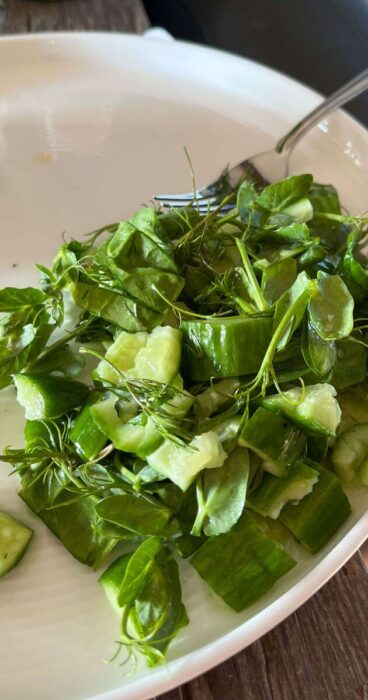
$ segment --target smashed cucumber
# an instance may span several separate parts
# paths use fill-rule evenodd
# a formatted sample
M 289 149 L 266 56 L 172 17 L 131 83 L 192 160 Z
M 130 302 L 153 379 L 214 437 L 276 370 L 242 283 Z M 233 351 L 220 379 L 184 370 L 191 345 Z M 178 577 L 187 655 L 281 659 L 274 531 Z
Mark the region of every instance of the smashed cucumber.
M 23 556 L 28 546 L 33 535 L 33 530 L 32 530 L 8 514 L 0 511 L 0 578 L 17 565 Z
M 96 376 L 106 381 L 118 384 L 125 380 L 119 372 L 132 378 L 150 380 L 165 384 L 171 383 L 178 373 L 180 364 L 182 335 L 180 330 L 167 326 L 161 326 L 154 329 L 150 334 L 145 332 L 133 333 L 121 332 L 106 352 L 104 360 L 100 362 L 95 372 Z M 114 370 L 115 365 L 118 371 Z
M 263 459 L 263 466 L 266 471 L 279 477 L 284 477 L 288 472 L 292 463 L 298 458 L 305 446 L 306 438 L 300 430 L 286 421 L 282 416 L 260 407 L 256 411 L 243 428 L 238 439 L 239 445 L 247 447 Z
M 152 452 L 147 458 L 148 464 L 157 472 L 167 477 L 184 491 L 186 491 L 199 473 L 205 469 L 221 467 L 225 460 L 227 455 L 222 446 L 218 436 L 215 432 L 209 431 L 193 438 L 188 446 L 177 445 L 171 441 L 166 439 L 155 452 Z
M 268 474 L 265 474 L 259 487 L 248 496 L 247 501 L 247 505 L 258 513 L 266 517 L 277 519 L 284 506 L 289 502 L 298 502 L 311 492 L 318 479 L 318 472 L 301 461 L 297 460 L 292 466 L 286 478 L 281 479 Z
M 145 419 L 145 416 L 141 414 L 130 420 L 125 422 L 119 416 L 116 410 L 116 398 L 114 397 L 97 403 L 90 407 L 90 413 L 93 420 L 98 428 L 113 444 L 116 449 L 135 454 L 139 457 L 143 459 L 151 452 L 155 450 L 163 440 L 156 427 L 154 422 L 151 418 Z
M 333 536 L 351 513 L 351 507 L 347 497 L 342 488 L 339 480 L 333 473 L 321 466 L 310 462 L 311 467 L 318 471 L 318 480 L 311 493 L 307 495 L 296 505 L 286 505 L 282 510 L 279 517 L 281 521 L 291 532 L 296 539 L 312 554 L 317 553 Z
M 89 393 L 89 388 L 80 382 L 68 380 L 57 376 L 46 376 L 27 374 L 15 374 L 13 377 L 17 392 L 17 399 L 21 406 L 25 407 L 25 416 L 27 420 L 40 420 L 57 418 L 65 414 L 84 403 Z
M 309 435 L 324 435 L 330 437 L 334 437 L 341 418 L 341 411 L 336 396 L 336 391 L 334 387 L 328 383 L 320 384 L 322 383 L 301 388 L 297 387 L 275 395 L 266 396 L 262 401 L 262 405 L 271 411 L 280 412 L 297 425 Z
M 208 381 L 212 378 L 237 377 L 254 373 L 258 371 L 272 336 L 272 318 L 267 316 L 254 318 L 241 316 L 228 318 L 214 318 L 206 320 L 199 320 L 183 321 L 181 326 L 184 335 L 183 358 L 183 374 L 190 380 L 196 382 Z

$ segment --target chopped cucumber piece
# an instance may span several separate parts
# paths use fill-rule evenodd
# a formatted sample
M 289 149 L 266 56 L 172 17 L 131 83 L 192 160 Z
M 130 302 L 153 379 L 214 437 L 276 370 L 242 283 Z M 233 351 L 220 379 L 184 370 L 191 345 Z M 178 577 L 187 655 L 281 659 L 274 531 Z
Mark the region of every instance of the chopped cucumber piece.
M 235 378 L 229 378 L 220 381 L 214 384 L 211 384 L 209 388 L 195 397 L 194 409 L 197 415 L 201 418 L 205 418 L 217 412 L 219 408 L 224 408 L 228 402 L 230 402 L 235 392 L 240 385 L 240 381 Z
M 69 435 L 70 439 L 74 444 L 79 455 L 86 460 L 93 460 L 101 451 L 106 443 L 106 435 L 98 427 L 92 418 L 90 410 L 92 405 L 98 400 L 98 397 L 92 395 L 91 399 L 84 405 L 76 417 L 72 428 Z
M 213 428 L 214 432 L 218 434 L 220 441 L 223 444 L 233 440 L 238 436 L 239 431 L 241 423 L 241 416 L 234 416 L 217 424 Z
M 22 523 L 6 513 L 0 511 L 0 578 L 16 566 L 23 556 L 28 546 L 33 535 L 33 531 Z
M 267 591 L 282 576 L 295 566 L 296 562 L 284 549 L 280 544 L 269 538 L 258 524 L 250 512 L 246 510 L 234 527 L 227 533 L 211 537 L 196 550 L 190 561 L 199 574 L 224 601 L 238 613 L 253 603 Z
M 52 376 L 46 376 L 27 374 L 15 374 L 13 376 L 15 385 L 17 389 L 17 400 L 25 409 L 25 416 L 27 420 L 35 420 L 54 419 L 66 414 L 74 408 L 83 404 L 89 392 L 88 386 L 79 382 L 68 380 L 60 377 Z
M 260 407 L 249 420 L 243 429 L 239 437 L 239 445 L 247 447 L 253 451 L 264 460 L 263 466 L 265 470 L 279 477 L 284 477 L 288 472 L 291 464 L 299 457 L 305 446 L 306 438 L 296 427 L 287 423 L 282 416 L 275 414 L 270 411 Z
M 129 561 L 131 557 L 131 553 L 126 553 L 114 561 L 99 578 L 99 584 L 101 585 L 112 608 L 120 615 L 122 614 L 122 608 L 119 604 L 118 600 L 121 586 Z
M 125 373 L 133 368 L 138 352 L 146 345 L 149 334 L 145 332 L 130 333 L 122 331 L 108 349 L 105 355 L 106 361 L 101 361 L 96 369 L 96 375 L 102 379 L 117 384 L 121 383 L 121 376 L 113 368 L 111 364 L 115 366 L 121 372 Z
M 281 521 L 304 547 L 313 554 L 319 551 L 332 537 L 351 513 L 351 507 L 338 479 L 332 472 L 311 462 L 309 463 L 318 471 L 319 477 L 311 493 L 306 496 L 296 505 L 286 505 L 279 516 Z
M 342 482 L 347 485 L 354 483 L 361 485 L 368 486 L 368 423 L 361 423 L 363 424 L 354 425 L 347 429 L 344 433 L 340 434 L 335 444 L 332 454 L 332 461 L 337 475 Z
M 268 396 L 262 400 L 262 405 L 266 408 L 272 411 L 279 411 L 299 426 L 309 434 L 314 435 L 326 435 L 330 437 L 334 437 L 341 418 L 341 411 L 338 403 L 336 399 L 336 389 L 331 385 L 327 383 L 291 389 L 280 394 Z
M 140 458 L 144 459 L 149 453 L 154 451 L 163 440 L 155 425 L 154 421 L 150 417 L 146 421 L 144 415 L 140 415 L 125 422 L 118 415 L 115 408 L 116 402 L 116 398 L 111 398 L 94 404 L 90 409 L 90 413 L 96 425 L 113 444 L 116 449 L 136 454 Z
M 261 485 L 247 498 L 247 505 L 258 513 L 266 517 L 277 519 L 282 509 L 289 501 L 294 502 L 298 502 L 311 492 L 315 484 L 318 480 L 318 472 L 305 464 L 301 461 L 296 461 L 292 466 L 286 478 L 282 479 L 266 474 L 263 478 Z
M 118 370 L 132 378 L 150 380 L 166 384 L 172 383 L 179 370 L 181 351 L 181 341 L 182 335 L 180 330 L 167 326 L 156 327 L 150 334 L 144 332 L 134 333 L 121 332 L 117 338 L 107 351 L 105 356 L 106 360 L 100 362 L 96 370 L 97 377 L 115 383 L 122 383 L 123 379 L 108 362 L 115 365 Z
M 218 377 L 237 377 L 257 372 L 260 366 L 272 336 L 272 317 L 260 317 L 254 318 L 241 316 L 229 318 L 215 318 L 208 320 L 183 321 L 182 326 L 184 334 L 184 353 L 183 364 L 185 373 L 191 381 L 206 381 Z
M 154 329 L 147 339 L 147 343 L 139 351 L 135 360 L 134 366 L 129 372 L 129 376 L 139 379 L 145 379 L 155 381 L 166 384 L 170 384 L 178 373 L 180 363 L 182 334 L 180 330 L 167 326 L 161 326 Z
M 147 457 L 148 464 L 159 473 L 166 476 L 184 491 L 187 490 L 199 472 L 205 469 L 221 467 L 226 459 L 226 454 L 216 433 L 209 431 L 193 438 L 189 445 L 184 447 L 176 444 L 169 440 L 165 440 L 159 448 Z

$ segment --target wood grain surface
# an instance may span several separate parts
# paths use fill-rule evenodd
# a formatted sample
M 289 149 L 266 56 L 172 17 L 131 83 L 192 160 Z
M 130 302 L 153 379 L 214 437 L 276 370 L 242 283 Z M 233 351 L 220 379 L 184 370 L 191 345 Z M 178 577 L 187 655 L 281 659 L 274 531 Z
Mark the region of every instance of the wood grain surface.
M 307 603 L 271 632 L 236 656 L 195 680 L 154 700 L 368 700 L 368 576 L 357 553 L 332 580 Z M 58 2 L 37 2 L 33 0 L 0 0 L 0 33 L 11 33 L 66 30 L 105 30 L 142 33 L 148 26 L 148 20 L 140 0 L 62 0 Z

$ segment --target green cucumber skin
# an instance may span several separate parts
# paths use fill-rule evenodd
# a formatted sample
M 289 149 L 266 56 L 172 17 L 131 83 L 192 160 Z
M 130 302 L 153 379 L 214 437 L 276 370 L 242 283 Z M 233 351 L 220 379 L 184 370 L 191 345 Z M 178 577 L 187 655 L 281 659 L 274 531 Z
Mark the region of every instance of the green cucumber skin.
M 183 321 L 181 327 L 184 334 L 183 361 L 183 373 L 192 381 L 207 381 L 213 378 L 238 377 L 254 373 L 258 371 L 272 336 L 272 318 L 266 316 L 254 318 L 237 317 L 225 319 Z
M 191 565 L 196 569 L 199 574 L 227 604 L 238 613 L 253 603 L 272 587 L 275 582 L 295 565 L 296 561 L 285 551 L 281 545 L 268 537 L 247 509 L 238 522 L 228 533 L 210 537 L 196 550 L 190 561 Z
M 29 528 L 19 521 L 6 513 L 0 511 L 0 578 L 4 576 L 18 564 L 24 555 L 28 547 L 33 536 L 33 530 Z M 18 544 L 16 541 L 17 537 L 19 540 Z
M 319 478 L 311 493 L 296 505 L 286 505 L 280 515 L 280 521 L 290 530 L 293 535 L 310 553 L 315 554 L 330 540 L 351 513 L 351 507 L 347 497 L 341 486 L 340 482 L 334 474 L 325 468 L 310 462 L 311 466 L 318 470 Z
M 25 416 L 27 420 L 35 420 L 54 419 L 66 414 L 74 408 L 83 404 L 89 394 L 89 390 L 88 386 L 80 382 L 65 379 L 60 377 L 52 376 L 44 376 L 28 374 L 16 374 L 12 376 L 17 389 L 18 401 L 25 409 Z M 23 396 L 25 393 L 32 392 L 32 397 Z
M 292 463 L 299 457 L 305 446 L 306 438 L 300 430 L 286 421 L 281 415 L 260 407 L 255 412 L 243 429 L 238 439 L 239 445 L 249 448 L 265 461 L 264 468 L 272 474 L 279 477 L 286 476 Z
M 313 489 L 315 484 L 318 480 L 318 472 L 298 459 L 292 466 L 287 477 L 283 479 L 267 474 L 265 474 L 259 487 L 248 496 L 247 501 L 247 505 L 253 510 L 265 517 L 277 518 L 285 505 L 286 501 L 303 500 Z M 292 492 L 293 496 L 289 497 Z

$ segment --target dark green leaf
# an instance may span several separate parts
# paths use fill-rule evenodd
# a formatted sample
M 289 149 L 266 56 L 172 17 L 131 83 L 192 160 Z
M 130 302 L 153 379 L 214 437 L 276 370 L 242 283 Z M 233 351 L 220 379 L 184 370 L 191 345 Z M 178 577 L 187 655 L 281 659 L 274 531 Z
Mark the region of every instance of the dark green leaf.
M 238 520 L 243 510 L 246 496 L 249 471 L 249 462 L 248 451 L 243 448 L 236 448 L 227 458 L 222 468 L 204 470 L 197 483 L 198 513 L 191 532 L 199 537 L 202 529 L 207 536 L 228 532 Z
M 153 563 L 155 557 L 161 546 L 161 539 L 157 537 L 150 537 L 141 544 L 133 553 L 126 568 L 124 577 L 121 583 L 118 598 L 118 602 L 120 606 L 129 605 L 137 596 L 142 588 L 146 578 Z
M 9 287 L 0 290 L 0 312 L 13 312 L 22 311 L 28 307 L 34 308 L 33 307 L 43 304 L 47 299 L 47 295 L 39 289 L 30 287 L 21 289 L 22 288 L 15 288 Z
M 103 519 L 121 526 L 138 534 L 146 536 L 153 535 L 160 535 L 165 533 L 165 529 L 169 522 L 172 516 L 172 511 L 161 505 L 158 501 L 155 504 L 155 499 L 147 500 L 143 497 L 136 495 L 124 494 L 126 495 L 116 495 L 110 496 L 100 501 L 96 509 L 97 514 Z
M 270 211 L 279 211 L 285 208 L 304 197 L 308 194 L 313 182 L 313 175 L 306 174 L 289 177 L 279 182 L 271 184 L 263 190 L 257 201 L 261 206 Z

